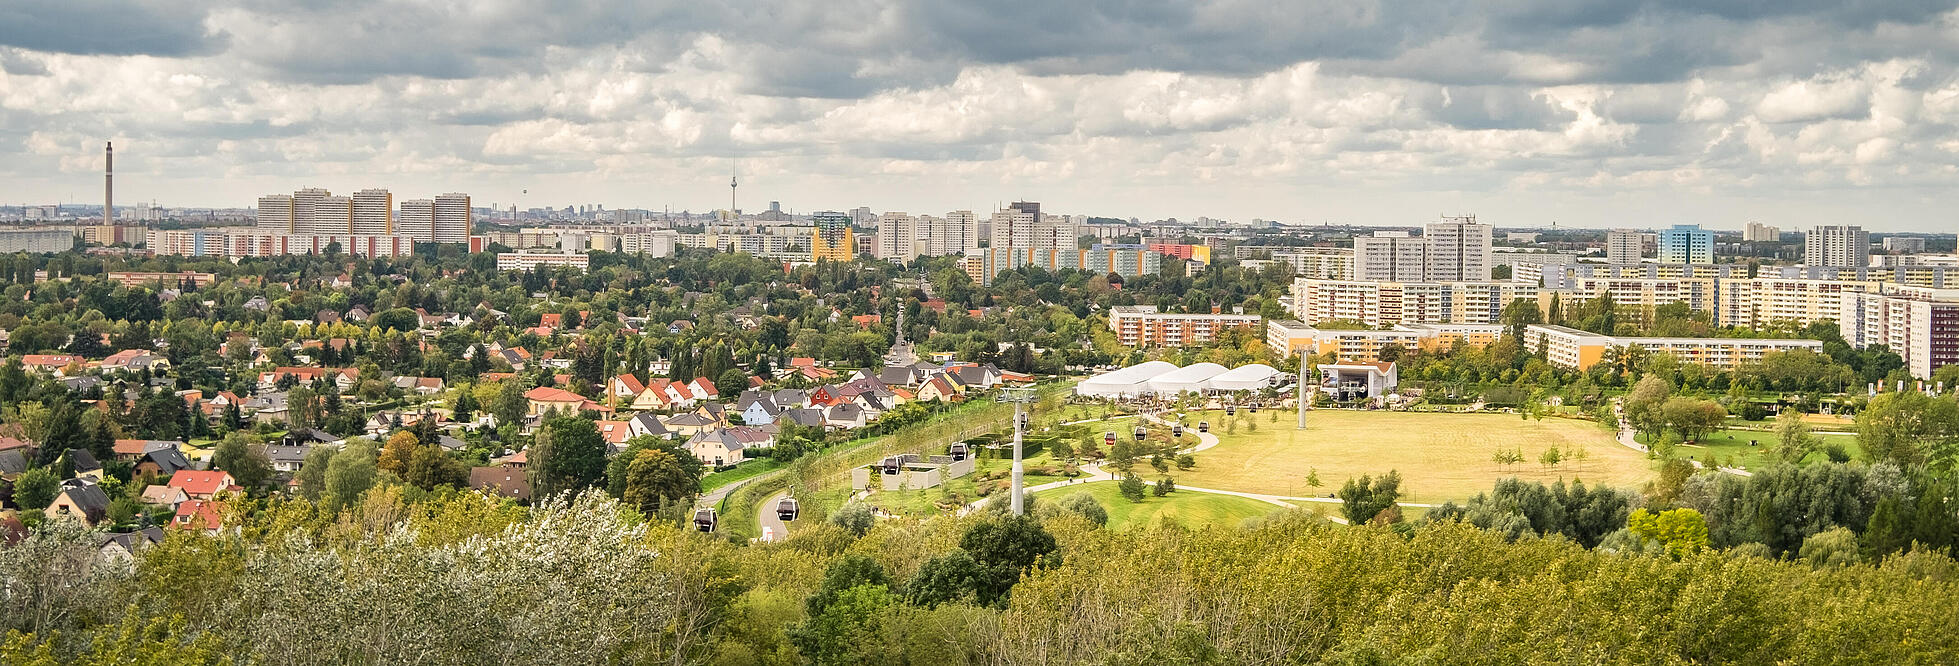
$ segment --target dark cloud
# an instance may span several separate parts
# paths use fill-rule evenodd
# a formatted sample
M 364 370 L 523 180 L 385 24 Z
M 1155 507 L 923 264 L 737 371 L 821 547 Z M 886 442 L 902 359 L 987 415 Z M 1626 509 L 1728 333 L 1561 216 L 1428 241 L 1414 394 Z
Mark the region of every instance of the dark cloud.
M 0 44 L 38 51 L 87 55 L 148 55 L 174 57 L 205 55 L 223 51 L 229 41 L 226 34 L 208 32 L 203 24 L 208 13 L 176 3 L 157 0 L 10 0 L 0 4 Z

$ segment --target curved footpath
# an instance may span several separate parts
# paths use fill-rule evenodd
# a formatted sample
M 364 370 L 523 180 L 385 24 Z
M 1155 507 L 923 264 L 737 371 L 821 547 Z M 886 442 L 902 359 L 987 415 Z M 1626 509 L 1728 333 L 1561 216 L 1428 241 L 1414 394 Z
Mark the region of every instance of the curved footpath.
M 1637 442 L 1636 433 L 1624 418 L 1623 411 L 1623 400 L 1614 400 L 1614 412 L 1620 423 L 1616 438 L 1619 443 L 1635 451 L 1648 454 L 1650 448 Z M 1753 476 L 1747 469 L 1716 466 L 1718 471 L 1734 475 L 1746 477 Z M 1689 461 L 1697 469 L 1706 469 L 1706 465 L 1697 459 Z
M 1287 508 L 1298 508 L 1293 502 L 1305 502 L 1339 504 L 1343 502 L 1336 498 L 1287 496 L 1196 487 L 1178 484 L 1176 490 L 1240 497 Z M 1091 483 L 1103 483 L 1115 481 L 1115 473 L 1111 470 L 1109 479 L 1097 479 L 1102 473 L 1100 464 L 1090 463 L 1079 468 L 1086 480 L 1074 479 L 1053 482 L 1027 487 L 1024 491 L 1029 494 Z M 1198 444 L 1190 448 L 1177 450 L 1179 454 L 1188 453 L 1194 454 L 1216 447 L 1221 442 L 1216 435 L 1208 432 L 1186 431 L 1196 436 Z M 991 498 L 981 498 L 961 508 L 960 516 L 982 509 Z M 1173 424 L 1152 413 L 1147 413 L 1142 416 L 1155 423 L 1168 427 Z M 1431 508 L 1438 505 L 1425 503 L 1399 502 L 1400 507 Z M 1337 516 L 1326 516 L 1330 520 L 1345 524 L 1345 520 Z M 1150 486 L 1155 482 L 1144 481 Z

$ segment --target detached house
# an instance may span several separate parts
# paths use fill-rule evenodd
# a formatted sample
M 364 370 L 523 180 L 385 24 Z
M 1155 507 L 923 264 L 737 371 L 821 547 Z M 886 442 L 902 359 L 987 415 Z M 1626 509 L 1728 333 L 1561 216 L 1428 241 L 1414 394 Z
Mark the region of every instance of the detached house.
M 188 497 L 194 500 L 209 500 L 221 491 L 240 489 L 231 475 L 224 471 L 212 471 L 180 470 L 171 476 L 168 485 L 183 490 Z
M 71 479 L 62 484 L 60 492 L 44 512 L 49 520 L 62 519 L 76 519 L 91 527 L 97 526 L 106 520 L 110 500 L 104 491 L 91 481 L 80 479 Z

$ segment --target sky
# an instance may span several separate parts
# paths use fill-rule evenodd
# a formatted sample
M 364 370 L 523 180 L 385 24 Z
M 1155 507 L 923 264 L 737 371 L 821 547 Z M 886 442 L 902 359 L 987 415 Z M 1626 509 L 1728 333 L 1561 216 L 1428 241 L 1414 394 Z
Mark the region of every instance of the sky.
M 1951 187 L 1959 181 L 1959 0 L 1533 0 L 1493 1 L 839 0 L 587 0 L 8 0 L 0 3 L 0 203 L 99 202 L 103 141 L 117 144 L 117 202 L 247 208 L 260 195 L 306 187 L 391 189 L 399 200 L 462 190 L 478 204 L 706 210 L 728 206 L 730 173 L 740 173 L 740 208 L 901 210 L 932 215 L 1034 199 L 1047 211 L 1121 217 L 1411 225 L 1462 212 L 1502 226 L 1625 226 L 1859 223 L 1875 231 L 1955 231 Z

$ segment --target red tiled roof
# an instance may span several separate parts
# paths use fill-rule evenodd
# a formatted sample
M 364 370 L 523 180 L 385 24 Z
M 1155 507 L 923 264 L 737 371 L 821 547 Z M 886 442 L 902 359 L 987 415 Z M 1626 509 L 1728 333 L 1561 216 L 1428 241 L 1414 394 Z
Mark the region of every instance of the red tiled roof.
M 584 402 L 585 398 L 569 391 L 552 387 L 539 387 L 529 390 L 524 394 L 526 398 L 533 401 L 558 403 L 567 402 Z
M 208 496 L 232 486 L 235 482 L 227 472 L 216 471 L 179 470 L 171 478 L 167 485 L 182 489 L 188 494 L 200 496 Z

